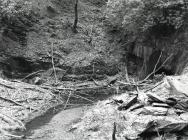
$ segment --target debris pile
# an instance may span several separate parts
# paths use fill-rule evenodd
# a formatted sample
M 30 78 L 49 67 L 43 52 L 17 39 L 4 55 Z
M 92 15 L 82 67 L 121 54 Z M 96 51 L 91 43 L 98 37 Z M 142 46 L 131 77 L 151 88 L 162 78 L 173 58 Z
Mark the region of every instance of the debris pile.
M 188 139 L 187 135 L 188 121 L 188 75 L 182 75 L 180 76 L 172 76 L 174 77 L 167 76 L 161 81 L 149 88 L 145 89 L 144 88 L 139 90 L 139 84 L 136 85 L 137 89 L 136 91 L 130 92 L 130 91 L 120 95 L 117 95 L 105 101 L 98 102 L 98 104 L 87 111 L 81 121 L 71 126 L 70 130 L 80 135 L 82 134 L 82 139 L 86 140 L 90 139 L 95 140 L 102 140 L 106 139 L 119 140 L 132 140 L 145 139 L 152 140 L 161 139 L 171 140 L 179 138 L 182 139 Z
M 24 137 L 25 133 L 22 133 L 27 131 L 25 127 L 27 123 L 31 122 L 34 119 L 38 117 L 46 114 L 50 111 L 52 115 L 53 114 L 61 109 L 67 109 L 67 108 L 91 104 L 100 99 L 106 98 L 107 96 L 116 92 L 116 89 L 115 89 L 109 85 L 118 78 L 114 78 L 110 77 L 106 79 L 99 81 L 95 81 L 93 78 L 93 81 L 65 81 L 56 83 L 51 80 L 54 77 L 46 76 L 46 78 L 50 79 L 49 82 L 47 79 L 45 83 L 39 81 L 44 79 L 35 76 L 35 80 L 34 83 L 27 82 L 29 83 L 21 82 L 27 80 L 28 77 L 37 74 L 33 73 L 20 80 L 14 80 L 10 81 L 0 78 L 0 104 L 1 102 L 0 109 L 0 139 L 7 140 L 12 138 L 16 139 L 20 139 Z M 57 73 L 58 77 L 61 73 Z
M 19 132 L 17 133 L 23 132 L 26 128 L 25 129 L 25 124 L 33 119 L 38 116 L 44 113 L 50 108 L 56 104 L 58 104 L 58 101 L 54 102 L 54 97 L 51 91 L 41 88 L 38 86 L 25 83 L 18 81 L 9 81 L 1 79 L 0 80 L 0 139 L 6 140 L 11 138 L 18 139 L 23 137 L 23 135 L 18 135 L 15 133 Z

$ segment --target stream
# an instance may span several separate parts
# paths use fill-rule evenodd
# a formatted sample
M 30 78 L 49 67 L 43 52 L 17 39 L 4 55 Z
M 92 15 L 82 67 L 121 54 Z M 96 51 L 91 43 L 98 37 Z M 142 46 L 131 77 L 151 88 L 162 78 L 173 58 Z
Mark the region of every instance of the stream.
M 78 105 L 74 107 L 73 106 L 68 107 L 65 111 L 64 108 L 63 110 L 64 106 L 59 106 L 54 109 L 55 108 L 52 108 L 49 110 L 43 115 L 34 119 L 34 120 L 26 124 L 26 129 L 28 129 L 24 133 L 25 138 L 22 140 L 81 140 L 77 137 L 81 137 L 81 134 L 80 136 L 76 135 L 72 132 L 67 131 L 70 129 L 71 124 L 75 123 L 80 121 L 80 120 L 84 114 L 85 111 L 90 108 L 92 104 L 87 101 L 80 101 L 77 99 L 78 100 L 74 100 L 70 101 L 70 103 L 74 103 L 77 102 L 78 104 Z M 103 100 L 111 96 L 110 94 L 98 94 L 94 96 L 92 100 L 95 102 Z
M 87 107 L 88 106 L 81 106 L 83 107 L 78 107 L 65 110 L 61 110 L 61 111 L 54 115 L 53 113 L 47 114 L 38 118 L 34 120 L 26 126 L 27 130 L 26 134 L 25 132 L 26 137 L 22 140 L 76 140 L 76 139 L 73 133 L 69 132 L 67 132 L 71 124 L 80 120 L 80 119 L 83 115 L 84 111 Z

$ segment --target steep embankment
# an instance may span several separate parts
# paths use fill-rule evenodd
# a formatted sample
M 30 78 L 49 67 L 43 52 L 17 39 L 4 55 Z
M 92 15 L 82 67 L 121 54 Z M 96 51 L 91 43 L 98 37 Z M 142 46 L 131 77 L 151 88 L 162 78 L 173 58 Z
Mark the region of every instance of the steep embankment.
M 127 50 L 128 54 L 128 62 L 131 61 L 134 63 L 128 65 L 133 65 L 137 71 L 138 75 L 142 78 L 146 77 L 150 73 L 156 68 L 156 71 L 159 67 L 159 71 L 155 73 L 160 73 L 164 72 L 168 75 L 181 74 L 187 63 L 187 32 L 187 21 L 188 21 L 187 17 L 188 11 L 187 6 L 187 2 L 182 0 L 170 1 L 161 0 L 153 1 L 147 1 L 143 0 L 139 1 L 135 0 L 109 0 L 105 11 L 106 15 L 106 25 L 109 31 L 113 34 L 119 34 L 121 38 L 118 39 L 120 44 Z
M 98 98 L 102 99 L 110 94 L 116 92 L 114 87 L 107 87 L 110 81 L 106 81 L 108 76 L 114 75 L 119 72 L 119 61 L 121 57 L 122 50 L 115 50 L 116 44 L 109 41 L 111 39 L 106 35 L 103 26 L 103 20 L 102 8 L 105 3 L 101 1 L 95 1 L 79 0 L 79 12 L 78 33 L 76 34 L 72 32 L 72 27 L 74 19 L 74 0 L 65 0 L 61 1 L 57 0 L 34 0 L 30 2 L 28 15 L 22 14 L 17 15 L 15 19 L 11 21 L 7 19 L 2 19 L 3 28 L 1 28 L 0 41 L 0 61 L 1 77 L 5 78 L 22 80 L 24 82 L 15 81 L 11 82 L 0 79 L 2 93 L 1 96 L 2 100 L 0 100 L 2 104 L 1 113 L 5 115 L 0 117 L 3 119 L 1 123 L 2 127 L 1 131 L 2 135 L 2 139 L 14 137 L 20 137 L 18 136 L 10 136 L 17 129 L 22 131 L 25 129 L 24 125 L 21 121 L 26 123 L 30 121 L 34 118 L 43 114 L 50 110 L 51 118 L 54 114 L 53 113 L 57 108 L 51 107 L 61 104 L 65 108 L 79 104 L 82 105 L 85 103 L 93 103 Z M 59 134 L 54 135 L 59 138 L 60 129 L 66 129 L 64 127 L 51 128 Z M 93 79 L 106 79 L 100 83 L 93 82 Z M 22 83 L 27 82 L 37 84 L 43 84 L 39 86 Z M 48 132 L 44 126 L 40 131 L 44 133 Z M 53 123 L 46 126 L 54 127 L 60 124 L 55 124 Z M 40 136 L 36 133 L 33 138 Z M 33 77 L 37 77 L 38 80 L 33 80 Z M 67 121 L 68 122 L 72 121 L 70 117 Z M 53 60 L 55 68 L 52 68 Z M 104 94 L 101 96 L 97 93 Z M 20 5 L 24 7 L 28 5 Z
M 54 60 L 55 66 L 60 68 L 65 72 L 61 72 L 61 77 L 65 73 L 74 74 L 94 74 L 92 73 L 113 75 L 119 72 L 117 67 L 118 63 L 121 58 L 121 54 L 116 53 L 111 53 L 115 44 L 109 42 L 109 38 L 105 34 L 103 27 L 103 18 L 102 9 L 105 3 L 104 1 L 95 2 L 91 1 L 80 0 L 78 8 L 79 17 L 78 28 L 78 33 L 76 34 L 72 32 L 72 27 L 74 19 L 74 1 L 45 0 L 43 1 L 35 0 L 29 3 L 31 8 L 30 16 L 20 16 L 12 23 L 8 23 L 11 21 L 4 21 L 7 26 L 2 31 L 0 40 L 1 44 L 1 54 L 0 61 L 5 75 L 11 78 L 23 78 L 27 74 L 42 69 L 47 69 L 52 67 L 52 57 Z
M 80 0 L 78 8 L 79 16 L 78 29 L 78 33 L 76 34 L 72 32 L 72 27 L 74 20 L 74 0 L 67 1 L 49 0 L 40 1 L 38 0 L 31 1 L 29 7 L 30 11 L 28 15 L 20 15 L 14 20 L 10 22 L 9 20 L 2 20 L 3 25 L 7 25 L 1 28 L 1 35 L 0 39 L 1 45 L 0 49 L 1 55 L 0 59 L 1 69 L 3 69 L 3 74 L 11 78 L 18 78 L 23 77 L 28 74 L 41 69 L 48 69 L 52 67 L 52 57 L 54 60 L 55 66 L 61 68 L 60 75 L 71 74 L 81 75 L 86 74 L 90 75 L 95 74 L 102 74 L 113 75 L 117 74 L 119 70 L 122 70 L 122 66 L 128 65 L 128 70 L 130 74 L 135 74 L 135 72 L 142 78 L 151 73 L 155 66 L 159 57 L 161 58 L 157 67 L 158 67 L 165 62 L 163 67 L 157 72 L 160 73 L 165 72 L 167 75 L 180 74 L 187 64 L 187 26 L 185 25 L 182 30 L 171 32 L 167 35 L 166 33 L 170 31 L 170 29 L 164 29 L 154 30 L 149 33 L 143 34 L 139 36 L 134 36 L 128 37 L 133 41 L 127 40 L 126 34 L 111 27 L 110 32 L 106 32 L 105 17 L 103 10 L 106 9 L 105 0 L 92 1 Z M 71 79 L 69 78 L 60 76 L 59 79 Z

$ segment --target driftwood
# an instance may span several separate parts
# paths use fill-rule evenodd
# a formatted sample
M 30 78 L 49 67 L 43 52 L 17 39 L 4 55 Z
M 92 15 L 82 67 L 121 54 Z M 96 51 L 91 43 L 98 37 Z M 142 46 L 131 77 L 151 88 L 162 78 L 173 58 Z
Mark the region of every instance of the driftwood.
M 19 106 L 21 106 L 27 109 L 38 110 L 33 108 L 34 107 L 28 106 L 28 107 L 21 104 L 17 102 L 7 98 L 3 97 L 0 96 L 0 99 L 2 99 L 9 102 Z
M 124 103 L 120 106 L 119 105 L 118 110 L 126 110 L 127 109 L 137 102 L 137 99 L 138 95 L 135 96 L 130 98 L 128 102 Z
M 133 108 L 130 108 L 130 111 L 133 111 L 137 109 L 143 108 L 145 106 L 142 104 L 138 104 L 134 106 L 131 107 Z
M 24 135 L 19 136 L 17 135 L 10 134 L 8 131 L 16 130 L 20 130 L 22 131 L 26 129 L 23 123 L 19 120 L 15 118 L 8 116 L 4 114 L 1 114 L 0 112 L 0 118 L 4 121 L 10 125 L 8 126 L 4 126 L 1 128 L 0 129 L 0 133 L 3 138 L 3 136 L 6 137 L 10 137 L 16 139 L 20 139 L 24 137 Z
M 94 107 L 96 111 L 91 111 L 89 116 L 86 115 L 80 124 L 82 130 L 75 130 L 78 132 L 83 132 L 86 137 L 91 133 L 87 131 L 91 126 L 100 125 L 101 130 L 108 130 L 107 126 L 102 126 L 103 122 L 108 122 L 112 121 L 112 116 L 116 119 L 115 115 L 119 116 L 122 115 L 122 117 L 116 122 L 118 131 L 115 134 L 115 128 L 113 128 L 113 134 L 110 129 L 108 133 L 109 139 L 119 139 L 123 138 L 132 139 L 165 139 L 169 139 L 169 137 L 165 137 L 166 133 L 173 137 L 179 131 L 185 132 L 188 127 L 187 121 L 188 117 L 188 99 L 184 95 L 188 90 L 182 90 L 187 88 L 187 81 L 180 79 L 178 76 L 173 79 L 177 79 L 177 81 L 173 80 L 174 83 L 166 85 L 165 79 L 162 81 L 155 83 L 148 83 L 151 81 L 145 81 L 141 83 L 132 81 L 126 82 L 119 82 L 118 80 L 118 85 L 121 85 L 125 87 L 134 87 L 134 92 L 126 92 L 125 94 L 117 95 L 113 98 Z M 97 122 L 93 122 L 93 116 L 99 116 Z M 173 86 L 170 85 L 173 85 L 174 93 L 168 88 Z M 118 115 L 116 112 L 117 110 L 117 105 L 119 110 L 127 110 L 125 111 L 118 111 Z M 140 91 L 141 85 L 147 85 L 147 87 L 143 87 Z M 95 86 L 100 86 L 99 82 L 96 82 Z M 138 94 L 138 100 L 135 95 L 133 98 L 133 94 Z M 112 108 L 115 113 L 111 114 Z M 178 82 L 178 87 L 175 83 L 177 82 Z M 100 112 L 103 108 L 104 112 Z M 170 81 L 173 78 L 169 77 Z M 100 131 L 98 136 L 100 137 Z M 119 136 L 123 134 L 123 137 Z M 121 131 L 120 129 L 124 129 Z M 88 138 L 92 138 L 92 136 Z M 137 87 L 137 93 L 136 89 Z
M 70 88 L 57 87 L 43 86 L 42 86 L 43 88 L 51 90 L 53 93 L 54 91 L 54 94 L 59 94 L 60 93 L 61 95 L 62 91 L 69 91 L 69 94 L 71 92 L 72 93 L 71 96 L 73 97 L 82 99 L 90 102 L 92 103 L 95 102 L 87 98 L 77 94 L 74 94 L 80 90 L 92 89 L 96 89 L 91 87 L 89 88 L 76 88 L 78 89 Z M 87 95 L 89 94 L 81 93 Z M 70 96 L 70 94 L 67 95 Z M 63 93 L 66 94 L 68 93 Z M 56 95 L 52 95 L 54 96 Z
M 33 76 L 41 72 L 44 72 L 44 70 L 41 70 L 31 73 L 23 78 L 23 79 L 20 80 L 23 81 L 23 80 Z
M 68 75 L 69 74 L 62 76 L 62 79 L 60 80 L 65 81 L 76 81 L 74 80 L 87 81 L 85 80 L 89 81 L 87 80 L 93 81 L 93 79 L 102 80 L 106 78 L 106 76 L 105 75 L 97 74 L 90 74 L 76 75 L 72 74 L 71 76 L 70 74 Z
M 64 107 L 64 111 L 66 108 L 68 103 L 72 93 L 70 90 L 69 95 Z
M 10 85 L 8 85 L 5 83 L 0 82 L 0 85 L 6 87 L 7 88 L 14 89 L 16 88 Z
M 55 87 L 45 86 L 41 86 L 42 88 L 47 89 L 59 91 L 67 90 L 68 91 L 73 91 L 88 90 L 98 90 L 106 88 L 109 88 L 105 86 L 100 86 L 86 87 L 77 87 L 79 88 L 73 87 L 75 88 L 71 87 L 70 88 L 64 87 Z
M 0 129 L 0 131 L 1 137 L 5 136 L 3 137 L 9 137 L 15 139 L 20 139 L 24 138 L 24 135 L 19 135 L 21 136 L 11 134 L 6 131 L 2 129 Z
M 165 103 L 165 100 L 161 98 L 156 95 L 149 93 L 147 94 L 145 95 L 147 95 L 149 99 L 148 99 L 150 103 L 156 102 L 159 103 Z
M 26 129 L 24 124 L 19 120 L 17 119 L 4 114 L 1 114 L 0 112 L 0 118 L 9 124 L 11 125 L 9 126 L 11 126 L 15 124 L 19 124 L 19 126 L 15 125 L 14 128 L 10 127 L 7 127 L 6 130 L 9 129 L 10 130 L 14 129 L 13 130 L 17 129 L 21 130 L 25 130 Z M 4 129 L 6 128 L 4 127 L 3 127 Z
M 0 80 L 0 86 L 1 92 L 0 101 L 3 107 L 1 109 L 0 117 L 2 121 L 7 123 L 8 124 L 12 123 L 11 124 L 11 125 L 6 127 L 6 128 L 3 126 L 4 129 L 10 129 L 15 130 L 19 128 L 19 127 L 22 128 L 24 127 L 23 123 L 20 121 L 19 120 L 23 119 L 30 113 L 32 113 L 36 111 L 41 111 L 37 109 L 43 107 L 46 103 L 47 102 L 54 98 L 50 95 L 53 94 L 48 90 L 46 90 L 35 85 L 31 85 L 20 81 L 21 82 L 15 81 L 13 82 L 1 79 Z M 40 101 L 36 108 L 35 107 L 36 105 L 34 100 L 38 99 L 39 97 Z M 9 109 L 14 109 L 13 114 L 11 114 L 11 110 Z M 12 116 L 12 115 L 16 117 L 17 118 L 12 118 L 8 116 Z M 18 99 L 22 101 L 20 103 L 18 100 Z M 17 125 L 12 125 L 12 124 L 16 124 Z M 6 110 L 7 108 L 7 112 Z M 22 115 L 21 113 L 22 111 Z
M 164 103 L 152 103 L 152 106 L 156 107 L 160 107 L 169 108 L 171 107 Z
M 132 83 L 134 82 L 127 82 L 117 81 L 118 83 L 129 86 L 147 86 L 149 84 L 144 83 L 140 83 L 136 82 Z
M 93 103 L 95 102 L 85 97 L 75 94 L 72 96 L 80 99 L 83 99 L 92 103 Z
M 57 82 L 57 76 L 55 68 L 54 59 L 54 55 L 53 57 L 54 53 L 54 45 L 52 41 L 51 46 L 51 60 L 54 73 L 55 79 L 56 84 Z

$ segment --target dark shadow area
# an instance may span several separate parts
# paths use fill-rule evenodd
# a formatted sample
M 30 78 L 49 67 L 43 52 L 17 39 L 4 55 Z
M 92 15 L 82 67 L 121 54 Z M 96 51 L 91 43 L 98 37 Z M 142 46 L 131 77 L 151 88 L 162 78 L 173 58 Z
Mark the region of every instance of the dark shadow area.
M 150 35 L 153 34 L 151 35 L 156 35 L 154 36 L 158 38 L 163 37 L 169 37 L 169 36 L 174 34 L 176 30 L 174 26 L 172 25 L 158 23 L 157 25 L 153 26 L 150 30 Z
M 9 78 L 16 78 L 27 73 L 31 73 L 33 70 L 32 65 L 31 67 L 31 62 L 30 62 L 24 58 L 22 57 L 12 57 L 7 60 L 6 61 L 3 71 L 5 76 Z
M 9 58 L 2 63 L 3 74 L 8 78 L 22 78 L 31 73 L 39 70 L 46 70 L 50 68 L 51 67 L 51 63 L 36 61 L 32 60 L 22 57 L 11 57 Z
M 149 58 L 149 60 L 147 64 L 147 67 L 146 76 L 150 74 L 155 70 L 155 74 L 154 72 L 150 77 L 150 78 L 154 78 L 152 77 L 156 74 L 173 75 L 175 74 L 175 73 L 174 69 L 170 69 L 165 67 L 165 63 L 164 65 L 160 58 L 161 52 L 160 50 L 156 50 L 158 51 L 154 51 Z
M 156 70 L 155 75 L 159 74 L 163 74 L 168 76 L 176 74 L 172 71 L 172 70 L 164 68 L 163 66 L 162 68 L 160 68 L 157 72 Z

